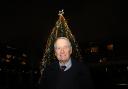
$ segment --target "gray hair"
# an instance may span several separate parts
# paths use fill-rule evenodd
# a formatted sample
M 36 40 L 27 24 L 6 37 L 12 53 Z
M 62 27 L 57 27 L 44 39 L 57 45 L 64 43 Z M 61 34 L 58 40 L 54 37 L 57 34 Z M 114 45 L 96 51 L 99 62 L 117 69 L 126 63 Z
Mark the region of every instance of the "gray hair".
M 56 44 L 57 40 L 62 39 L 66 40 L 69 44 L 69 47 L 73 48 L 72 47 L 71 43 L 69 39 L 65 37 L 59 37 L 55 40 L 54 45 L 54 50 L 56 48 Z

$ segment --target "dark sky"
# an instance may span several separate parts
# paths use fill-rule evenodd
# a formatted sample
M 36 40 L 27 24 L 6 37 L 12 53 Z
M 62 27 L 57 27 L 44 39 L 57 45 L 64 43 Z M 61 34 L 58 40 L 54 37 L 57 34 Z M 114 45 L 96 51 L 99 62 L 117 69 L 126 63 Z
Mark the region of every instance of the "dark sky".
M 39 48 L 46 43 L 46 41 L 51 31 L 55 24 L 55 23 L 58 19 L 58 11 L 62 9 L 64 9 L 65 14 L 64 15 L 68 23 L 69 27 L 79 43 L 83 44 L 89 41 L 99 41 L 110 38 L 111 39 L 122 40 L 127 37 L 126 28 L 127 30 L 127 23 L 125 23 L 126 17 L 126 13 L 127 7 L 126 9 L 125 3 L 118 0 L 19 0 L 7 0 L 1 3 L 0 18 L 0 41 L 3 43 L 8 43 L 12 44 L 16 46 L 31 47 L 35 47 Z

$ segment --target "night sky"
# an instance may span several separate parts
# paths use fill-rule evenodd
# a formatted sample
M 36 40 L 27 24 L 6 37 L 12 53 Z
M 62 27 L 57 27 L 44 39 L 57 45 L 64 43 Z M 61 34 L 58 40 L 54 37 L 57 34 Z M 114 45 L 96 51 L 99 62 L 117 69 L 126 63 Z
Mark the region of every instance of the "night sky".
M 55 25 L 55 23 L 58 19 L 58 11 L 64 9 L 64 16 L 68 23 L 69 27 L 74 35 L 79 44 L 83 45 L 90 41 L 103 41 L 107 39 L 111 39 L 119 41 L 126 40 L 127 40 L 127 25 L 126 20 L 127 14 L 127 9 L 125 5 L 125 2 L 117 0 L 19 0 L 11 0 L 5 1 L 1 3 L 0 18 L 0 39 L 1 43 L 7 43 L 12 45 L 16 47 L 23 47 L 37 49 L 45 48 L 45 45 L 48 37 L 52 29 Z

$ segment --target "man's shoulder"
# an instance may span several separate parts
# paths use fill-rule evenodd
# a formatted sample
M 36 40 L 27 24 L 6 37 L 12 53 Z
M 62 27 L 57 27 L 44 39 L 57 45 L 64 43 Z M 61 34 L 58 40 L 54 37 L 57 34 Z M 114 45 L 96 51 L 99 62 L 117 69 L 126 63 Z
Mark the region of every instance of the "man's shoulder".
M 46 66 L 46 70 L 49 70 L 58 68 L 58 64 L 59 65 L 57 61 L 53 62 L 49 64 Z
M 84 65 L 82 66 L 87 65 L 83 62 L 75 59 L 72 59 L 72 63 L 78 65 Z
M 85 63 L 81 61 L 75 60 L 72 59 L 72 65 L 73 65 L 77 68 L 81 70 L 81 69 L 88 70 L 89 68 L 88 64 Z

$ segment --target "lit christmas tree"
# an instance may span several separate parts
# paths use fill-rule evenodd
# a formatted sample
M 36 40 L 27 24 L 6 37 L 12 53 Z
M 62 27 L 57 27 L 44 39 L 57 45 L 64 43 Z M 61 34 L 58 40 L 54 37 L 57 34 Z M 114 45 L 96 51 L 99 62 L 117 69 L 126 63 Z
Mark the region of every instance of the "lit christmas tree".
M 64 17 L 63 14 L 64 14 L 63 10 L 61 11 L 59 11 L 59 18 L 56 23 L 52 30 L 52 32 L 51 32 L 49 37 L 47 41 L 46 48 L 44 52 L 44 53 L 41 64 L 41 74 L 46 66 L 47 65 L 54 61 L 55 59 L 56 61 L 56 58 L 54 54 L 54 41 L 55 41 L 57 37 L 66 37 L 71 41 L 72 47 L 73 48 L 72 51 L 72 56 L 74 59 L 81 60 L 82 56 L 81 57 L 80 50 L 78 44 L 75 39 L 75 38 L 72 34 L 70 29 L 69 28 L 67 24 L 67 22 Z

